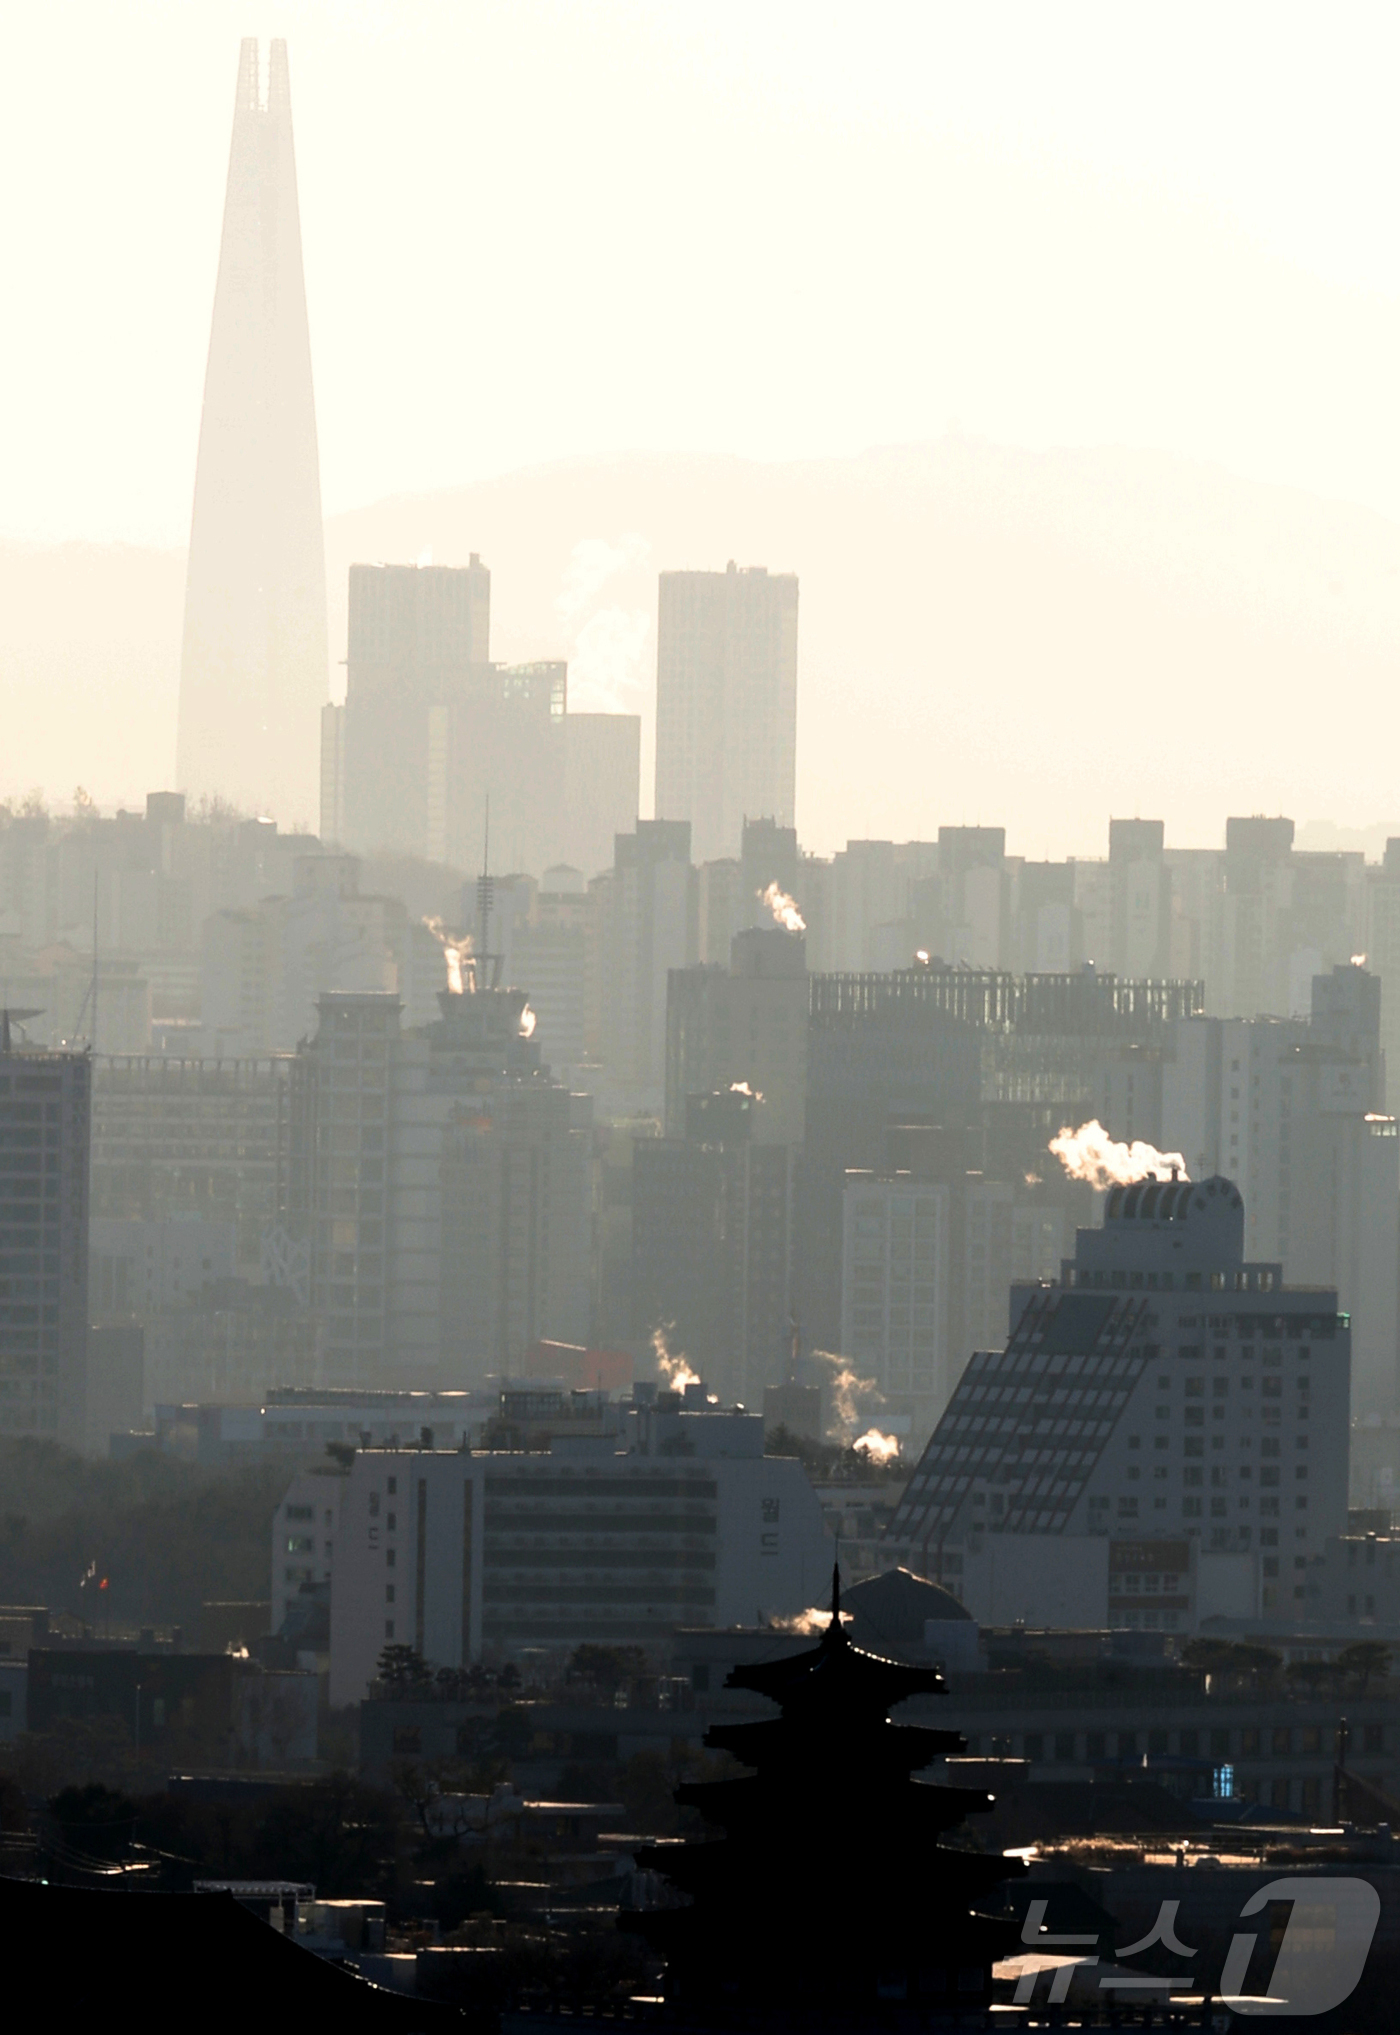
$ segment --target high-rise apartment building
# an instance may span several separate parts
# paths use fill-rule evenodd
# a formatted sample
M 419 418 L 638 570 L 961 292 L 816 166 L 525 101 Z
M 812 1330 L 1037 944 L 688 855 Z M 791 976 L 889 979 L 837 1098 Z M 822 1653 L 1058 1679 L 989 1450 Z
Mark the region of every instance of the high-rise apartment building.
M 504 667 L 489 660 L 490 574 L 475 553 L 466 566 L 353 565 L 350 570 L 347 687 L 345 706 L 327 709 L 322 740 L 322 808 L 335 837 L 365 852 L 389 851 L 476 872 L 484 866 L 489 803 L 490 867 L 538 875 L 551 864 L 567 860 L 591 874 L 611 858 L 613 833 L 636 823 L 640 727 L 637 716 L 567 713 L 567 665 L 554 659 Z
M 462 701 L 491 692 L 489 657 L 490 573 L 474 553 L 466 567 L 352 564 L 348 584 L 347 686 L 343 717 L 340 805 L 345 842 L 356 849 L 428 857 L 433 844 L 444 861 L 454 724 Z M 471 868 L 479 867 L 482 825 L 476 815 Z
M 1110 927 L 1109 966 L 1119 975 L 1136 979 L 1159 979 L 1171 976 L 1171 872 L 1164 859 L 1164 825 L 1161 821 L 1136 819 L 1110 821 L 1109 863 Z
M 83 1446 L 88 1339 L 89 1169 L 91 1061 L 87 1053 L 56 1052 L 22 1045 L 14 1035 L 9 1011 L 0 1012 L 0 1434 L 44 1436 Z
M 1307 1283 L 1335 1286 L 1352 1322 L 1352 1378 L 1357 1414 L 1390 1414 L 1400 1409 L 1400 1326 L 1397 1322 L 1397 1237 L 1400 1233 L 1400 1140 L 1395 1119 L 1382 1113 L 1381 982 L 1360 965 L 1344 965 L 1314 979 L 1310 1020 L 1189 1018 L 1176 1026 L 1173 1051 L 1162 1067 L 1162 1139 L 1167 1149 L 1181 1151 L 1193 1175 L 1228 1172 L 1246 1199 L 1246 1247 L 1251 1255 L 1278 1257 Z
M 266 104 L 261 97 L 257 41 L 242 42 L 200 435 L 187 573 L 176 766 L 183 791 L 222 796 L 245 810 L 274 813 L 281 821 L 311 820 L 317 809 L 315 773 L 320 713 L 328 691 L 325 576 L 317 446 L 285 41 L 270 43 Z
M 798 584 L 795 574 L 770 574 L 762 567 L 741 569 L 731 562 L 725 572 L 662 572 L 659 595 L 655 811 L 661 819 L 690 821 L 696 862 L 739 855 L 744 818 L 765 816 L 788 828 L 794 819 Z
M 599 976 L 599 1043 L 610 1095 L 624 1107 L 660 1111 L 665 1093 L 668 979 L 671 970 L 690 966 L 695 961 L 698 936 L 698 885 L 690 859 L 690 823 L 661 819 L 639 822 L 633 833 L 616 836 L 614 869 L 607 883 L 594 888 L 602 918 Z
M 528 1032 L 523 991 L 485 991 L 472 996 L 443 992 L 435 1023 L 404 1032 L 399 999 L 383 993 L 321 997 L 317 1033 L 297 1054 L 293 1078 L 289 1228 L 309 1254 L 311 1303 L 326 1319 L 326 1374 L 336 1383 L 469 1384 L 489 1372 L 505 1371 L 542 1338 L 583 1344 L 588 1330 L 588 1103 L 552 1081 Z

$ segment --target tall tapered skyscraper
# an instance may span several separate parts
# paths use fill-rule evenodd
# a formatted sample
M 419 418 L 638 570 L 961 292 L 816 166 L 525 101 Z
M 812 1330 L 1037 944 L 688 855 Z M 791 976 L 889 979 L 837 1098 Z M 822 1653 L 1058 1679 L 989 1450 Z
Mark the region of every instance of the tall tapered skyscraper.
M 325 572 L 317 445 L 285 41 L 270 43 L 266 104 L 261 99 L 257 40 L 242 42 L 218 271 L 202 412 L 186 589 L 178 731 L 177 780 L 186 793 L 218 795 L 251 812 L 316 823 L 321 709 L 328 696 Z

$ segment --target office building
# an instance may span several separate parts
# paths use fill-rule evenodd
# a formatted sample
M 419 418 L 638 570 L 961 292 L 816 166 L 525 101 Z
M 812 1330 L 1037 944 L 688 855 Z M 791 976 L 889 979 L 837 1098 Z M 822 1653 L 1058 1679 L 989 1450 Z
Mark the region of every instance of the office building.
M 657 1405 L 618 1409 L 617 1432 L 555 1441 L 547 1454 L 369 1450 L 357 1454 L 341 1491 L 331 1618 L 331 1702 L 361 1701 L 385 1644 L 411 1644 L 433 1665 L 457 1668 L 505 1658 L 525 1648 L 571 1649 L 582 1641 L 637 1644 L 666 1641 L 677 1626 L 722 1626 L 797 1613 L 814 1601 L 830 1571 L 830 1548 L 817 1498 L 797 1460 L 764 1457 L 762 1419 L 706 1405 L 703 1388 L 691 1388 L 683 1405 L 667 1394 Z
M 271 1531 L 270 1598 L 268 1631 L 281 1635 L 288 1626 L 288 1613 L 310 1601 L 321 1601 L 328 1611 L 344 1476 L 334 1464 L 326 1463 L 299 1470 L 274 1513 Z
M 1333 1289 L 1283 1285 L 1283 1265 L 1245 1257 L 1246 1209 L 1234 1183 L 1214 1176 L 1206 1181 L 1150 1180 L 1108 1192 L 1102 1227 L 1082 1230 L 1057 1282 L 1030 1284 L 1013 1291 L 1012 1332 L 1004 1351 L 973 1354 L 904 1494 L 888 1534 L 919 1569 L 953 1587 L 981 1621 L 1189 1629 L 1209 1617 L 1292 1618 L 1304 1615 L 1310 1572 L 1347 1521 L 1350 1330 Z
M 753 1134 L 759 1107 L 751 1096 L 727 1087 L 714 1094 L 689 1096 L 683 1135 L 637 1139 L 632 1159 L 632 1336 L 639 1343 L 656 1336 L 744 1404 L 761 1406 L 765 1387 L 783 1380 L 790 1341 L 794 1155 L 786 1144 L 759 1141 Z
M 310 819 L 317 809 L 315 774 L 320 714 L 328 692 L 325 574 L 318 459 L 285 41 L 271 42 L 264 104 L 256 40 L 244 40 L 241 49 L 219 263 L 202 411 L 187 572 L 176 768 L 183 792 L 221 796 L 245 811 L 274 813 L 283 822 Z
M 290 1057 L 206 1059 L 154 1054 L 98 1059 L 93 1074 L 91 1191 L 93 1216 L 110 1221 L 157 1223 L 188 1215 L 234 1230 L 235 1268 L 240 1274 L 276 1277 L 285 1257 L 279 1246 L 279 1222 L 285 1199 L 288 1156 Z
M 9 1010 L 0 1011 L 0 1436 L 45 1436 L 80 1448 L 85 1438 L 85 1396 L 88 1353 L 89 1154 L 91 1121 L 91 1062 L 89 1054 L 53 1052 L 19 1043 Z
M 724 572 L 665 572 L 660 575 L 658 636 L 655 812 L 660 819 L 690 821 L 697 863 L 739 855 L 744 818 L 765 816 L 788 828 L 794 820 L 798 585 L 795 575 L 769 573 L 761 567 L 738 569 L 732 561 Z
M 670 972 L 668 987 L 665 1122 L 668 1137 L 683 1136 L 689 1098 L 746 1085 L 754 1102 L 750 1134 L 753 1141 L 799 1147 L 804 1139 L 807 1062 L 808 980 L 803 936 L 770 924 L 737 933 L 724 968 L 703 964 Z
M 90 1222 L 89 1302 L 93 1319 L 146 1318 L 185 1304 L 214 1282 L 230 1280 L 235 1274 L 236 1231 L 234 1224 L 188 1213 L 155 1220 L 132 1220 L 93 1216 Z

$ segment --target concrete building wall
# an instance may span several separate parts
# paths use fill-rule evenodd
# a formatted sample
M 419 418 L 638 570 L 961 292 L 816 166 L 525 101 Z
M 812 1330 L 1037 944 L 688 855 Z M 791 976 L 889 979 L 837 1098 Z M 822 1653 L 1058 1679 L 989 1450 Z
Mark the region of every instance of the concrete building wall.
M 412 1644 L 435 1665 L 459 1666 L 533 1645 L 568 1649 L 587 1638 L 661 1643 L 678 1624 L 723 1626 L 801 1611 L 817 1599 L 829 1569 L 830 1552 L 819 1505 L 799 1463 L 784 1458 L 617 1455 L 599 1447 L 578 1456 L 369 1451 L 358 1454 L 344 1487 L 332 1600 L 331 1701 L 359 1701 L 386 1644 Z

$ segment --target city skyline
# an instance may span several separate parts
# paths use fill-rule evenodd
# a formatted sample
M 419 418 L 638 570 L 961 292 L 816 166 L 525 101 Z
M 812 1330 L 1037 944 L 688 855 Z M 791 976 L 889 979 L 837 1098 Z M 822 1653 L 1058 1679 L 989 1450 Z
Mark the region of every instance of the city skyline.
M 1177 839 L 1207 846 L 1232 809 L 1392 825 L 1387 799 L 1400 531 L 1389 476 L 1396 275 L 1379 200 L 1390 146 L 1359 78 L 1383 74 L 1387 31 L 1359 22 L 1320 51 L 1290 27 L 1267 37 L 1272 95 L 1230 92 L 1258 62 L 1247 13 L 1213 39 L 1209 77 L 1188 60 L 1206 17 L 1178 16 L 1176 40 L 1072 6 L 1053 38 L 1027 13 L 1014 36 L 898 8 L 852 50 L 821 16 L 787 39 L 767 20 L 701 45 L 685 8 L 593 8 L 587 36 L 541 3 L 460 25 L 428 3 L 387 23 L 293 5 L 307 254 L 327 502 L 329 687 L 338 691 L 347 531 L 378 539 L 349 557 L 486 559 L 499 576 L 499 637 L 508 657 L 568 659 L 571 703 L 642 714 L 643 816 L 654 772 L 655 574 L 749 558 L 802 579 L 804 611 L 796 816 L 810 846 L 1019 814 L 1031 853 L 1084 852 L 1109 812 L 1049 790 L 1078 765 L 1063 728 L 1020 753 L 999 736 L 1067 686 L 1090 721 L 1108 717 L 1134 760 L 1138 809 L 1164 813 Z M 65 102 L 19 109 L 12 145 L 73 151 L 107 132 L 128 65 L 152 82 L 150 140 L 111 145 L 91 218 L 52 177 L 22 230 L 16 272 L 44 274 L 35 316 L 0 340 L 29 401 L 11 417 L 9 493 L 0 492 L 0 679 L 19 695 L 2 796 L 68 798 L 74 777 L 107 806 L 175 781 L 170 543 L 183 537 L 224 152 L 212 114 L 239 27 L 219 6 L 158 33 L 156 11 L 94 17 Z M 526 75 L 562 149 L 593 89 L 649 183 L 620 207 L 613 142 L 575 151 L 568 222 L 545 202 L 548 171 L 503 178 L 494 169 Z M 753 205 L 701 204 L 657 108 L 676 132 L 713 136 L 727 179 L 751 178 Z M 441 157 L 435 109 L 465 64 L 496 79 L 463 158 Z M 692 275 L 728 276 L 747 301 L 746 338 L 676 309 Z M 107 351 L 73 355 L 75 276 L 108 277 Z M 1340 681 L 1352 688 L 1374 737 L 1359 749 L 1339 720 L 1294 737 L 1311 697 Z M 846 261 L 847 287 L 819 321 L 809 316 L 813 262 Z M 679 223 L 638 270 L 626 252 L 658 203 Z M 513 556 L 521 495 L 552 535 L 526 567 Z M 1167 683 L 1186 711 L 1147 740 L 1143 704 Z M 471 177 L 472 261 L 439 260 L 460 231 L 462 174 Z M 315 757 L 298 765 L 304 789 L 282 822 L 315 824 Z M 458 295 L 468 274 L 513 316 L 481 319 Z M 43 25 L 28 24 L 29 73 L 55 76 Z M 95 218 L 119 199 L 102 260 L 81 258 Z M 1315 116 L 1303 144 L 1280 110 L 1306 91 Z M 1219 745 L 1192 745 L 1191 713 L 1220 715 Z M 688 525 L 647 481 L 696 497 Z M 909 737 L 890 758 L 875 738 L 895 714 Z M 562 296 L 580 311 L 561 349 L 553 309 Z M 41 218 L 69 251 L 46 269 Z M 1108 87 L 1133 78 L 1129 124 Z M 879 319 L 853 321 L 878 280 Z M 351 114 L 373 92 L 373 131 Z

